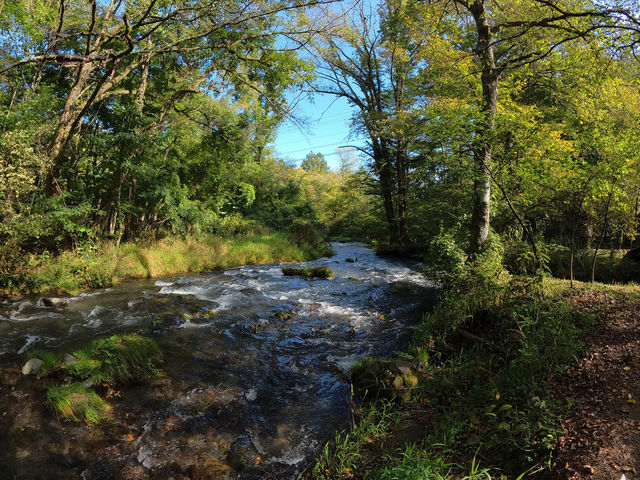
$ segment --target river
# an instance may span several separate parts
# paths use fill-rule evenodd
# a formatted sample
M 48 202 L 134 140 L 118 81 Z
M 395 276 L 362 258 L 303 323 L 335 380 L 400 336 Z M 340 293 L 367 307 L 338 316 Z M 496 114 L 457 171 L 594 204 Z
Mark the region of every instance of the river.
M 350 418 L 350 366 L 363 356 L 387 356 L 405 347 L 423 306 L 431 301 L 434 288 L 419 272 L 416 263 L 378 257 L 363 244 L 335 243 L 336 256 L 303 264 L 331 267 L 337 278 L 325 280 L 282 276 L 282 264 L 244 266 L 223 271 L 126 282 L 113 288 L 53 299 L 53 303 L 34 296 L 0 302 L 0 447 L 0 478 L 31 479 L 130 479 L 145 478 L 296 479 L 309 467 L 318 451 L 337 431 L 347 426 Z M 60 379 L 39 379 L 19 373 L 26 351 L 32 348 L 70 353 L 94 339 L 112 334 L 135 331 L 153 337 L 161 347 L 166 357 L 165 373 L 144 383 L 122 387 L 109 401 L 113 407 L 109 421 L 95 428 L 58 419 L 43 405 L 47 387 Z

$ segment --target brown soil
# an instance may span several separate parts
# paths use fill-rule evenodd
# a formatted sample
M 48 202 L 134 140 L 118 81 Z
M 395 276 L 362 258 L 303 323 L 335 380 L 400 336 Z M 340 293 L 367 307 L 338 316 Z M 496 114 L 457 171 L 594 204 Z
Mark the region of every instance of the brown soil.
M 557 389 L 558 395 L 570 402 L 573 406 L 562 424 L 564 435 L 560 438 L 553 457 L 552 470 L 544 473 L 545 478 L 573 480 L 581 479 L 598 480 L 619 480 L 625 475 L 627 480 L 640 479 L 640 299 L 636 293 L 622 295 L 615 290 L 605 291 L 575 291 L 567 295 L 567 299 L 576 305 L 597 315 L 600 320 L 596 329 L 586 340 L 589 344 L 585 355 L 567 375 L 558 380 Z

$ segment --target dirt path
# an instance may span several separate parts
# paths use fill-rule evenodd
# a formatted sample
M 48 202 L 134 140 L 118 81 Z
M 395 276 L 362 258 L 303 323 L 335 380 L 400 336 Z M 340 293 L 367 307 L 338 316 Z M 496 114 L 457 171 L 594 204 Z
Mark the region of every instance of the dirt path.
M 597 315 L 601 321 L 592 336 L 586 340 L 590 343 L 585 355 L 571 371 L 558 382 L 558 395 L 565 398 L 574 405 L 562 425 L 565 432 L 554 453 L 552 470 L 544 476 L 559 479 L 620 480 L 624 475 L 627 480 L 640 480 L 640 296 L 635 291 L 631 294 L 613 288 L 608 291 L 577 291 L 568 296 L 569 301 Z

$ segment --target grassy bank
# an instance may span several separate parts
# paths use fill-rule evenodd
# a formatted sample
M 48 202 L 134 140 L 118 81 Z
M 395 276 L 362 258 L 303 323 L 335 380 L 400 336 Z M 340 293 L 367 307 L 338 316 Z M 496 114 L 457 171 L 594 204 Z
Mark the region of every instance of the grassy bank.
M 28 254 L 10 264 L 0 265 L 0 294 L 9 295 L 52 292 L 72 293 L 87 289 L 111 286 L 124 279 L 149 278 L 165 275 L 223 269 L 245 264 L 258 264 L 276 262 L 294 262 L 310 260 L 331 254 L 331 250 L 322 242 L 313 243 L 299 242 L 289 234 L 283 233 L 268 234 L 226 238 L 214 236 L 202 236 L 183 239 L 171 238 L 145 243 L 125 243 L 117 246 L 114 242 L 106 242 L 52 256 L 46 253 L 40 255 Z
M 595 327 L 611 320 L 601 312 L 611 303 L 640 299 L 640 288 L 636 285 L 610 285 L 577 283 L 573 290 L 568 281 L 546 277 L 513 277 L 502 268 L 500 245 L 488 249 L 472 261 L 460 265 L 457 273 L 445 279 L 447 287 L 434 312 L 425 315 L 408 352 L 400 356 L 402 362 L 428 361 L 420 373 L 418 385 L 409 391 L 398 382 L 398 391 L 367 392 L 378 401 L 364 403 L 357 412 L 361 418 L 349 433 L 342 433 L 324 449 L 317 463 L 313 478 L 330 479 L 518 479 L 538 474 L 538 478 L 549 478 L 556 448 L 563 433 L 560 422 L 576 407 L 575 402 L 557 394 L 558 383 L 572 377 L 572 370 L 593 338 Z

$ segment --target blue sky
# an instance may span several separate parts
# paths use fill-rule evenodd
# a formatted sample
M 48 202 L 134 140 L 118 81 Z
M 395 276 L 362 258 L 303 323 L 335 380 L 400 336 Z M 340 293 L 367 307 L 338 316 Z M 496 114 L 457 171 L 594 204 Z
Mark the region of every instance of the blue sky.
M 335 171 L 338 167 L 338 157 L 335 149 L 340 146 L 351 145 L 363 146 L 363 140 L 350 135 L 350 119 L 352 110 L 347 101 L 330 95 L 315 94 L 311 101 L 304 99 L 300 101 L 294 114 L 296 118 L 306 120 L 304 127 L 300 128 L 291 120 L 286 121 L 280 126 L 274 145 L 276 157 L 298 166 L 308 153 L 313 152 L 323 154 L 330 168 Z

